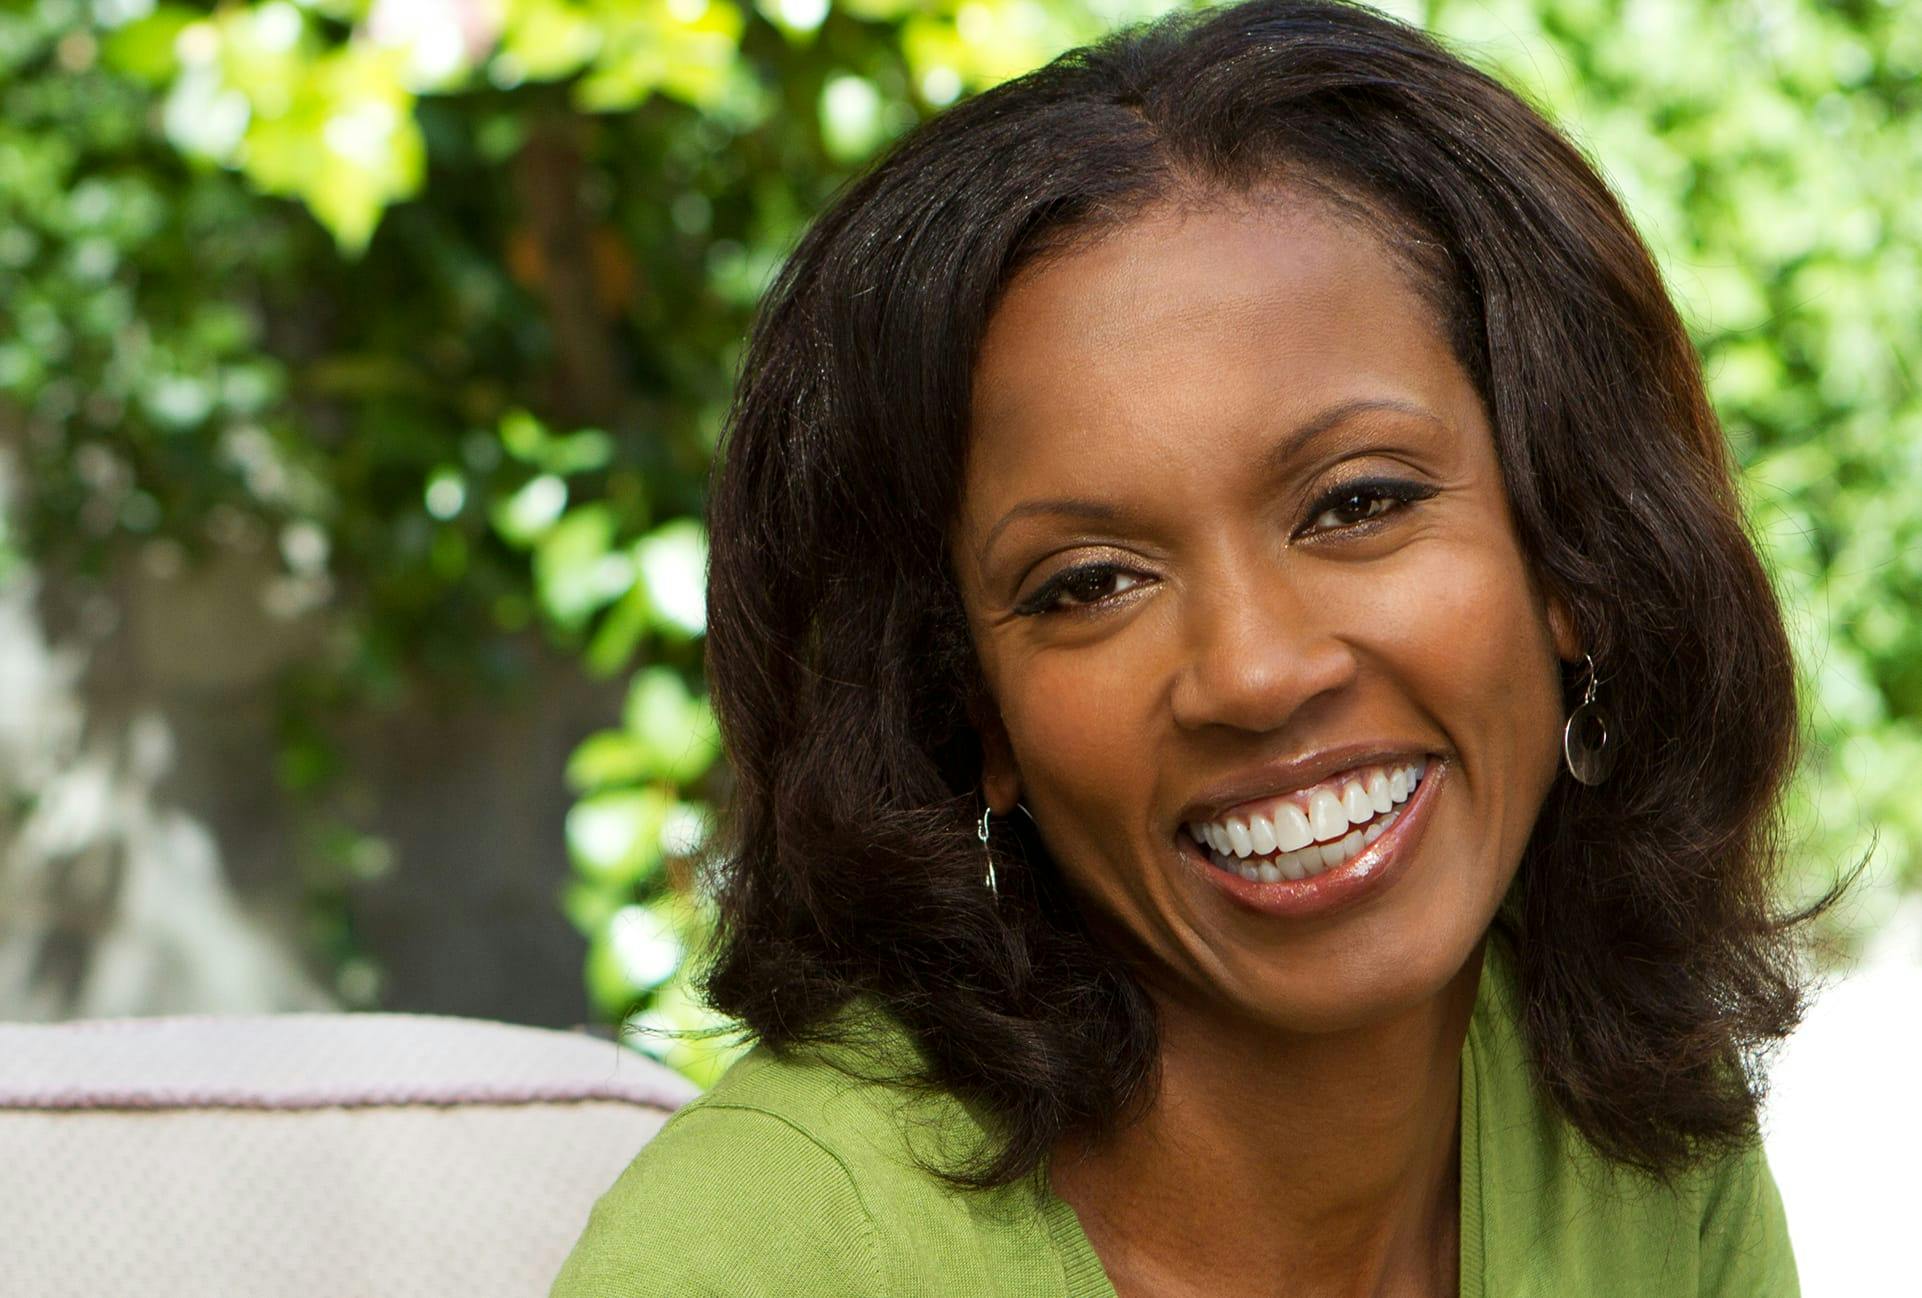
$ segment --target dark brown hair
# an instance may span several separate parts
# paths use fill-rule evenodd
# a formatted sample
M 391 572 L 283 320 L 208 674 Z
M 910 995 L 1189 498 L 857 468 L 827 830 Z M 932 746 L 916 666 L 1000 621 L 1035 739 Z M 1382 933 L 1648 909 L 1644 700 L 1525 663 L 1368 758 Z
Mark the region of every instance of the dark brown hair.
M 777 1050 L 833 1034 L 856 996 L 878 1002 L 911 1029 L 929 1058 L 918 1084 L 942 1087 L 995 1118 L 997 1145 L 952 1175 L 982 1185 L 1031 1174 L 1066 1132 L 1100 1137 L 1152 1094 L 1158 1042 L 1152 1006 L 1121 957 L 1096 938 L 1033 833 L 997 843 L 998 901 L 982 885 L 979 740 L 969 719 L 983 689 L 945 550 L 966 448 L 971 371 L 986 322 L 1010 276 L 1040 253 L 1096 235 L 1171 197 L 1289 189 L 1335 196 L 1406 254 L 1487 409 L 1523 549 L 1544 584 L 1566 600 L 1601 671 L 1623 745 L 1612 780 L 1592 789 L 1563 777 L 1548 796 L 1496 929 L 1513 946 L 1532 1066 L 1551 1101 L 1609 1158 L 1665 1177 L 1753 1134 L 1763 1049 L 1795 1025 L 1803 1002 L 1793 940 L 1800 916 L 1773 910 L 1778 807 L 1799 735 L 1792 664 L 1776 600 L 1743 525 L 1727 452 L 1694 351 L 1646 250 L 1603 180 L 1520 98 L 1416 30 L 1359 7 L 1317 0 L 1260 0 L 1130 29 L 954 107 L 914 132 L 843 192 L 803 238 L 766 298 L 747 352 L 712 491 L 708 668 L 736 782 L 715 881 L 721 924 L 703 988 L 711 1002 Z

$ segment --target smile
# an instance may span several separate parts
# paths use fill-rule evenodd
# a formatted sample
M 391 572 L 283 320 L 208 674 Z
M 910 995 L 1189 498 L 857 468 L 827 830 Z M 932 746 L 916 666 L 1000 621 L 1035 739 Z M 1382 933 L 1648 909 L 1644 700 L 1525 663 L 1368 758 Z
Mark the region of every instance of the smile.
M 1395 824 L 1427 772 L 1427 760 L 1419 758 L 1399 765 L 1377 765 L 1348 772 L 1314 786 L 1245 805 L 1220 819 L 1186 824 L 1184 831 L 1216 867 L 1250 882 L 1270 883 L 1305 880 L 1350 862 Z
M 1211 819 L 1187 822 L 1173 837 L 1198 882 L 1212 886 L 1238 907 L 1290 921 L 1323 920 L 1380 895 L 1410 870 L 1439 795 L 1452 778 L 1453 763 L 1429 754 L 1354 768 L 1313 786 L 1204 813 Z M 1286 849 L 1282 844 L 1297 842 L 1301 832 L 1294 813 L 1307 821 L 1310 843 Z M 1257 845 L 1255 820 L 1266 821 L 1266 835 Z M 1220 836 L 1227 850 L 1217 849 L 1207 836 Z M 1243 834 L 1247 837 L 1247 854 L 1237 851 Z

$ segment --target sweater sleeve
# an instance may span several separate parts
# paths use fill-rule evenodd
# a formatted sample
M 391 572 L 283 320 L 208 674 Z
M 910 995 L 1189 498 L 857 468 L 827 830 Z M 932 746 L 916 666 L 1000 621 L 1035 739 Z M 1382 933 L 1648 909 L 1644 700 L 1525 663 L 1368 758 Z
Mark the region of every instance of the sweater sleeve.
M 550 1292 L 550 1298 L 802 1298 L 814 1295 L 882 1296 L 873 1223 L 844 1164 L 817 1141 L 782 1117 L 758 1109 L 708 1104 L 684 1110 L 663 1127 L 598 1202 Z
M 1704 1298 L 1800 1298 L 1799 1281 L 1782 1203 L 1761 1145 L 1757 1143 L 1728 1158 L 1707 1189 L 1701 1229 L 1701 1293 Z

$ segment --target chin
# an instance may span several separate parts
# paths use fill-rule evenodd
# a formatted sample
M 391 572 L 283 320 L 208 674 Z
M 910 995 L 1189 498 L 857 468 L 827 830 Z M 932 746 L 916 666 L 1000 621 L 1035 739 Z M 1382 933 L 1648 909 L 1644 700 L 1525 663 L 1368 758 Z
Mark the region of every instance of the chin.
M 1324 1035 L 1375 1027 L 1434 1001 L 1454 988 L 1481 941 L 1479 931 L 1443 948 L 1391 944 L 1377 953 L 1356 950 L 1310 967 L 1294 966 L 1284 974 L 1269 963 L 1240 996 L 1251 1017 L 1276 1030 L 1290 1033 Z

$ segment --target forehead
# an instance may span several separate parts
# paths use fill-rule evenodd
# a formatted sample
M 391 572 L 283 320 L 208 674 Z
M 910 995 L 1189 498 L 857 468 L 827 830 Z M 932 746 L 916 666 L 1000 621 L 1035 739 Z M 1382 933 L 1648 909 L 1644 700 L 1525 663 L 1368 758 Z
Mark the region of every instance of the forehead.
M 986 457 L 1004 471 L 1020 460 L 1097 451 L 1124 455 L 1131 433 L 1149 438 L 1148 452 L 1170 453 L 1208 438 L 1289 423 L 1339 400 L 1396 395 L 1438 409 L 1459 403 L 1466 380 L 1406 265 L 1369 227 L 1314 200 L 1271 199 L 1196 209 L 1159 208 L 1088 244 L 1041 262 L 1015 279 L 990 320 L 974 373 L 971 462 Z

